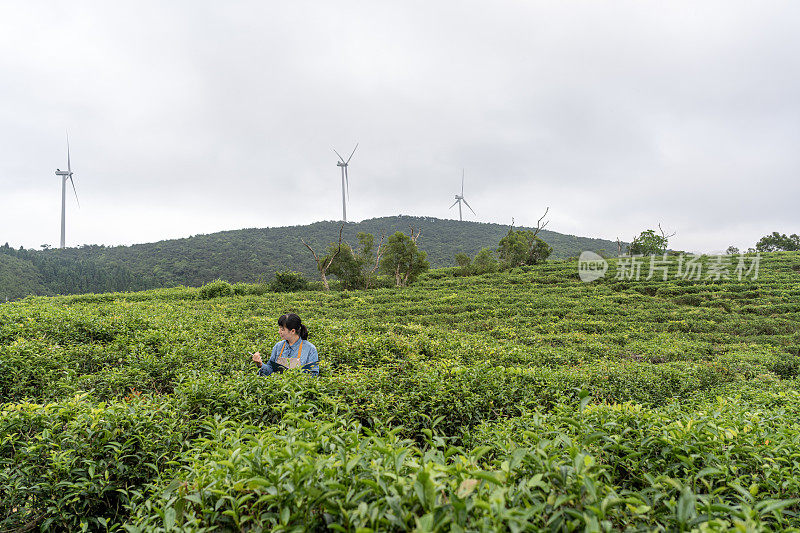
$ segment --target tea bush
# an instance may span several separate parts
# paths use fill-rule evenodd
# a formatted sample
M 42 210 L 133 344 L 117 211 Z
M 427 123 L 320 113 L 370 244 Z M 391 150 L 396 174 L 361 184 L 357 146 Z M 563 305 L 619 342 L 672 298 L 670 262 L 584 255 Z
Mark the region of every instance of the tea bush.
M 554 262 L 465 278 L 452 269 L 428 272 L 409 288 L 381 287 L 368 291 L 323 292 L 318 281 L 302 292 L 267 292 L 264 286 L 215 282 L 200 288 L 27 299 L 0 307 L 0 531 L 127 531 L 330 530 L 334 531 L 713 530 L 783 530 L 800 527 L 798 496 L 800 361 L 800 282 L 796 254 L 764 254 L 758 280 L 606 279 L 582 284 L 575 262 Z M 276 341 L 277 317 L 286 312 L 300 313 L 320 354 L 320 378 L 291 372 L 258 378 L 248 352 L 268 353 Z
M 84 528 L 99 530 L 120 519 L 135 492 L 154 479 L 170 460 L 180 453 L 191 426 L 182 422 L 173 402 L 141 396 L 137 393 L 111 404 L 92 402 L 90 396 L 85 393 L 71 400 L 43 405 L 24 403 L 5 405 L 0 413 L 0 466 L 0 487 L 1 526 L 4 530 L 23 529 L 32 523 L 44 530 L 75 531 Z
M 270 289 L 275 292 L 291 292 L 305 290 L 308 288 L 308 282 L 300 272 L 288 271 L 276 272 L 275 277 L 269 285 Z
M 234 290 L 230 283 L 219 279 L 203 285 L 198 291 L 198 298 L 207 299 L 233 295 Z

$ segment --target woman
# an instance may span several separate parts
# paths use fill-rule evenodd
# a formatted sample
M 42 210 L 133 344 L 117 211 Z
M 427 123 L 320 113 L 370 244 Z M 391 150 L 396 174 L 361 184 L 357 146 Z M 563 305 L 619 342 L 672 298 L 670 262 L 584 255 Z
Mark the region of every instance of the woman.
M 301 368 L 304 372 L 319 376 L 319 360 L 316 347 L 311 343 L 307 341 L 308 331 L 297 314 L 292 313 L 282 315 L 278 320 L 279 328 L 278 332 L 282 340 L 275 344 L 270 357 L 267 363 L 263 363 L 260 352 L 253 353 L 252 360 L 261 366 L 257 375 L 268 376 L 274 372 L 282 372 L 288 368 Z

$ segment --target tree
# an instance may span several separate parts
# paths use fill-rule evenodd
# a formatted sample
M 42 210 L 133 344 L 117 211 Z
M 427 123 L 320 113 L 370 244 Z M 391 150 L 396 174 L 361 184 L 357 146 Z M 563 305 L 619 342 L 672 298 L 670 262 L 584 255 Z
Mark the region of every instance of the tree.
M 471 262 L 471 258 L 467 254 L 463 253 L 458 253 L 455 255 L 455 259 L 457 266 L 464 268 L 470 266 Z
M 535 230 L 513 230 L 514 221 L 512 217 L 512 223 L 506 236 L 502 238 L 498 244 L 497 252 L 504 268 L 512 268 L 516 266 L 531 265 L 544 261 L 552 252 L 552 248 L 536 235 L 550 222 L 541 223 L 549 211 L 549 207 L 547 207 L 544 214 L 538 221 Z
M 354 252 L 349 244 L 342 245 L 339 251 L 334 243 L 329 246 L 326 256 L 322 260 L 323 264 L 332 257 L 329 272 L 340 280 L 344 289 L 356 289 L 360 288 L 367 289 L 374 283 L 375 273 L 379 266 L 380 259 L 384 251 L 383 243 L 384 235 L 380 240 L 376 248 L 374 236 L 368 233 L 360 232 L 357 237 L 359 242 L 359 248 Z
M 512 268 L 517 266 L 532 265 L 545 261 L 552 252 L 552 247 L 536 235 L 548 224 L 549 220 L 543 225 L 541 223 L 550 209 L 547 207 L 544 214 L 540 217 L 534 230 L 513 230 L 514 221 L 512 217 L 512 223 L 506 236 L 502 238 L 498 244 L 497 253 L 504 268 Z
M 359 232 L 357 236 L 361 248 L 356 256 L 360 266 L 364 283 L 364 289 L 369 289 L 374 283 L 377 271 L 380 265 L 381 258 L 385 252 L 384 242 L 386 237 L 383 233 L 376 247 L 375 242 L 375 238 L 371 233 Z
M 338 247 L 333 243 L 328 246 L 326 254 L 322 260 L 323 263 L 330 261 L 330 266 L 327 273 L 335 276 L 340 280 L 342 288 L 350 290 L 357 288 L 363 285 L 360 267 L 349 244 L 343 244 Z
M 458 267 L 460 267 L 459 273 L 464 276 L 472 275 L 472 271 L 471 258 L 467 254 L 463 253 L 457 253 L 455 256 L 455 260 Z
M 667 251 L 668 239 L 665 235 L 657 235 L 653 229 L 642 231 L 639 236 L 634 238 L 629 248 L 630 255 L 640 255 L 663 254 Z
M 517 266 L 530 265 L 534 265 L 545 261 L 552 251 L 552 248 L 544 241 L 529 230 L 509 230 L 506 236 L 500 240 L 497 251 L 500 260 L 505 268 L 512 268 Z
M 726 253 L 728 255 L 735 255 L 740 253 L 740 252 L 739 248 L 731 245 L 727 248 Z
M 495 272 L 498 270 L 498 263 L 491 248 L 484 248 L 479 251 L 472 262 L 472 271 L 476 274 L 481 274 Z
M 793 234 L 789 236 L 774 231 L 771 235 L 766 235 L 759 240 L 756 245 L 756 251 L 761 252 L 788 251 L 796 251 L 800 250 L 800 236 Z
M 411 235 L 408 236 L 401 232 L 397 232 L 388 238 L 385 252 L 380 260 L 380 270 L 387 274 L 395 276 L 396 286 L 405 286 L 415 281 L 419 274 L 429 269 L 429 263 L 426 259 L 426 252 L 419 250 L 416 243 L 421 233 L 415 233 L 415 229 L 411 226 Z
M 324 290 L 329 291 L 329 285 L 326 274 L 332 263 L 336 257 L 341 251 L 342 235 L 344 224 L 340 227 L 337 251 L 331 257 L 323 256 L 321 259 L 312 248 L 301 237 L 301 240 L 306 247 L 310 250 L 314 257 L 323 282 Z
M 659 223 L 658 226 L 660 232 L 660 236 L 652 229 L 644 231 L 637 237 L 632 242 L 628 249 L 630 255 L 641 255 L 662 254 L 666 253 L 669 239 L 677 233 L 674 232 L 668 236 Z

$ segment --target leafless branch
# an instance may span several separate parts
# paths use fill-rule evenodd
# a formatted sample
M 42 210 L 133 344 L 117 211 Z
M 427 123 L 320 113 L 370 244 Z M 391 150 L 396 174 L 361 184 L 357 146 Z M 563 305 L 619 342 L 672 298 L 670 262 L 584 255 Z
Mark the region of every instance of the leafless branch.
M 421 230 L 420 230 L 415 234 L 415 229 L 413 226 L 409 226 L 411 231 L 410 239 L 416 244 L 418 239 L 421 234 Z
M 338 241 L 338 246 L 337 250 L 331 257 L 327 263 L 324 268 L 326 272 L 332 263 L 341 251 L 342 237 L 342 233 L 344 225 L 343 223 L 340 229 Z
M 668 235 L 667 236 L 662 228 L 660 223 L 659 222 L 658 226 L 663 238 L 666 239 L 667 239 L 676 235 L 676 232 L 671 233 L 673 234 Z
M 387 234 L 382 233 L 376 249 L 376 257 L 375 262 L 371 269 L 366 273 L 364 281 L 365 289 L 369 289 L 373 274 L 374 274 L 379 267 L 381 258 L 385 251 L 383 244 Z
M 385 252 L 385 248 L 383 245 L 386 237 L 386 233 L 382 233 L 377 247 L 376 254 L 376 260 L 374 265 L 370 272 L 370 273 L 374 273 L 378 269 L 381 257 Z
M 329 290 L 329 285 L 327 279 L 326 274 L 332 263 L 341 251 L 343 223 L 340 228 L 338 243 L 338 247 L 336 251 L 329 259 L 325 265 L 323 263 L 312 247 L 301 238 L 301 242 L 310 250 L 314 257 L 319 271 L 320 272 L 325 290 Z
M 301 241 L 311 252 L 312 253 L 319 268 L 320 264 L 319 259 L 316 253 L 305 241 L 301 236 Z
M 538 219 L 536 228 L 535 229 L 534 233 L 534 237 L 545 227 L 549 224 L 549 220 L 544 223 L 544 225 L 541 225 L 542 220 L 545 218 L 549 210 L 549 205 L 546 209 L 545 213 Z

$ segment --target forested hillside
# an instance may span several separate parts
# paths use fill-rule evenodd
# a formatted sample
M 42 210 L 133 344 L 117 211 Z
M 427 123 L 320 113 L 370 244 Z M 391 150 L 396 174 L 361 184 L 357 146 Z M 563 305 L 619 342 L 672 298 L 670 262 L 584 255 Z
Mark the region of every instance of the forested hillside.
M 302 226 L 234 230 L 144 244 L 111 247 L 92 245 L 66 249 L 32 250 L 15 249 L 10 246 L 0 246 L 0 299 L 14 299 L 32 294 L 39 295 L 72 294 L 91 292 L 139 290 L 180 285 L 197 286 L 218 278 L 234 282 L 253 282 L 271 279 L 276 271 L 292 269 L 314 278 L 318 275 L 313 257 L 300 241 L 301 237 L 318 251 L 337 239 L 341 222 L 324 221 Z M 454 254 L 461 252 L 474 256 L 483 247 L 495 247 L 509 228 L 504 225 L 420 217 L 399 216 L 378 218 L 344 225 L 343 236 L 345 241 L 355 244 L 358 232 L 389 235 L 397 231 L 409 232 L 410 225 L 422 230 L 419 247 L 426 252 L 432 268 L 454 266 Z M 544 230 L 539 234 L 553 249 L 552 258 L 564 258 L 577 255 L 584 250 L 616 252 L 616 243 L 608 240 L 580 237 Z

